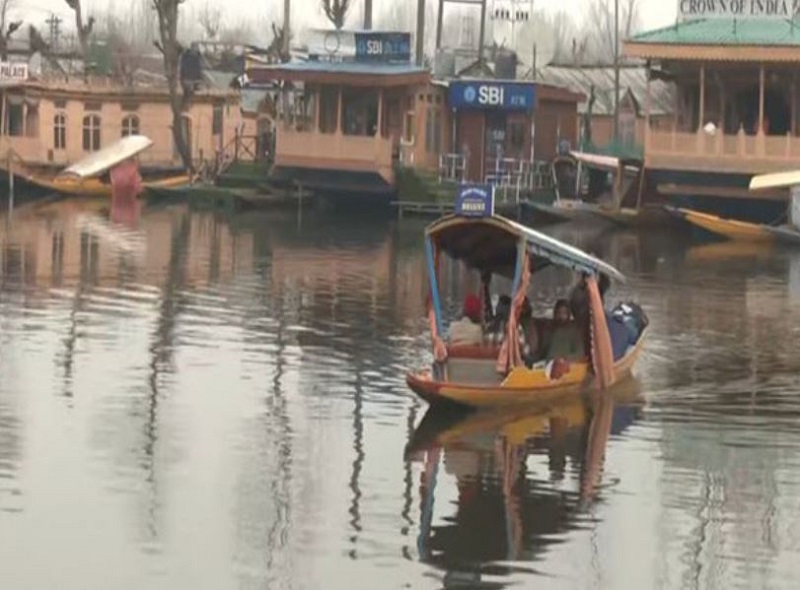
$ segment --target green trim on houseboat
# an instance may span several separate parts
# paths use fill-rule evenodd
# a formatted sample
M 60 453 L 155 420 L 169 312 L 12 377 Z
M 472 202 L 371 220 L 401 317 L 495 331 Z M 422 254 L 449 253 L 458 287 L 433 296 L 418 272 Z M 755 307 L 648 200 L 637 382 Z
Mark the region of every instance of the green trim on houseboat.
M 707 19 L 681 23 L 637 34 L 627 40 L 631 43 L 689 45 L 767 46 L 782 46 L 795 47 L 800 46 L 800 22 L 793 22 L 786 20 L 760 19 Z

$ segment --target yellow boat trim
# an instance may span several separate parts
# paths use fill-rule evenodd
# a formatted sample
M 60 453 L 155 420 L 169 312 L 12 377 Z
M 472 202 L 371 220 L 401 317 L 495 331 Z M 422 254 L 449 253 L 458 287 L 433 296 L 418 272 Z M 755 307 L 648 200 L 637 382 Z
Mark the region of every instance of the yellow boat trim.
M 687 222 L 711 232 L 725 237 L 734 240 L 762 242 L 769 242 L 774 240 L 774 235 L 764 229 L 762 225 L 734 220 L 721 218 L 717 216 L 688 209 L 676 209 L 683 215 Z

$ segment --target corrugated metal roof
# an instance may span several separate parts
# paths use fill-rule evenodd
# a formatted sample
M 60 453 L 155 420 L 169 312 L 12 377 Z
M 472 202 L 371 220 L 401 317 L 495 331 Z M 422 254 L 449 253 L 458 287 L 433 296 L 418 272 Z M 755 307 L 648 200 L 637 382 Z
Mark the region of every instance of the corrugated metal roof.
M 296 61 L 262 68 L 266 70 L 270 69 L 299 72 L 313 72 L 343 74 L 386 75 L 397 75 L 425 73 L 427 69 L 411 64 L 392 64 L 380 63 L 346 62 L 304 61 Z
M 788 20 L 766 19 L 709 19 L 684 22 L 634 35 L 628 41 L 632 43 L 691 45 L 787 46 L 792 47 L 800 46 L 800 26 L 796 23 Z
M 614 68 L 607 66 L 550 65 L 537 68 L 537 81 L 567 88 L 587 95 L 587 102 L 577 104 L 579 112 L 584 113 L 588 107 L 588 98 L 594 85 L 595 99 L 592 113 L 602 115 L 612 115 L 614 110 Z M 641 109 L 646 104 L 647 84 L 645 67 L 637 66 L 620 66 L 620 100 L 629 90 Z M 664 115 L 674 113 L 674 84 L 656 79 L 650 81 L 651 103 L 651 113 L 655 115 Z

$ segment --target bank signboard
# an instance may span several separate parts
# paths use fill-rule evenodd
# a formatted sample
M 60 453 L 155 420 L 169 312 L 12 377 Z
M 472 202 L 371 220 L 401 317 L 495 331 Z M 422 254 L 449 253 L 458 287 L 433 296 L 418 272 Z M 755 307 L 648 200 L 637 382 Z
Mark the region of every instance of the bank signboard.
M 455 214 L 467 217 L 491 217 L 494 213 L 494 190 L 491 185 L 483 184 L 465 183 L 458 185 L 456 192 Z
M 532 111 L 535 106 L 535 85 L 530 83 L 483 81 L 469 81 L 460 80 L 450 82 L 448 98 L 449 106 L 454 109 L 473 109 L 513 111 Z
M 800 11 L 800 0 L 678 0 L 678 15 L 680 20 L 686 21 L 690 20 L 715 18 L 720 19 L 763 19 L 790 20 L 796 17 Z

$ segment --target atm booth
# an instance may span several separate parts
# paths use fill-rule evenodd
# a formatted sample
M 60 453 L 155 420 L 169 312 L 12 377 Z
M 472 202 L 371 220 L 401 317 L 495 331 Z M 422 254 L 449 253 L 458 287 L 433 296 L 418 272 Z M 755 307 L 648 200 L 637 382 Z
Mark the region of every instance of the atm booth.
M 455 79 L 448 83 L 448 105 L 451 111 L 452 139 L 451 153 L 463 156 L 464 177 L 466 181 L 496 184 L 500 178 L 526 173 L 534 161 L 550 161 L 563 145 L 573 145 L 577 137 L 577 106 L 585 97 L 568 89 L 521 80 Z

